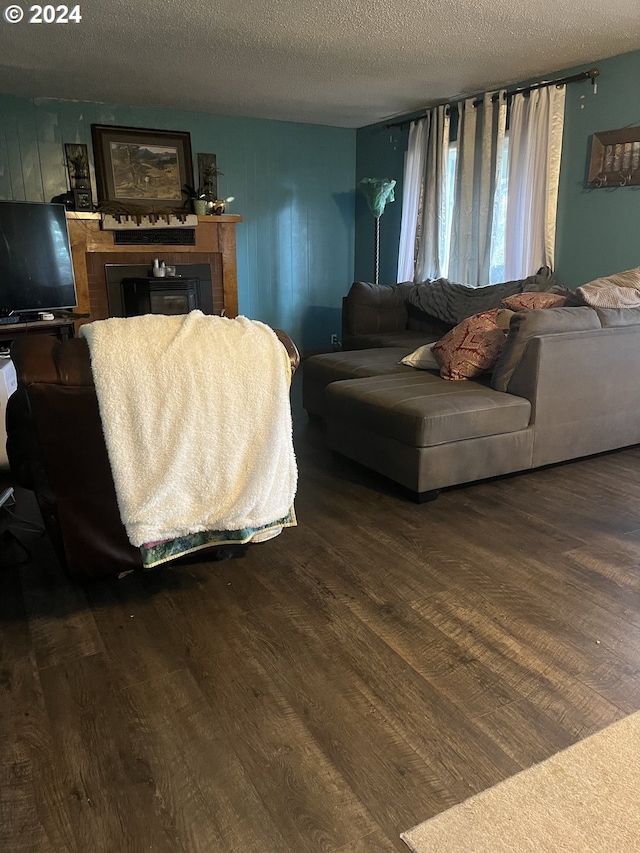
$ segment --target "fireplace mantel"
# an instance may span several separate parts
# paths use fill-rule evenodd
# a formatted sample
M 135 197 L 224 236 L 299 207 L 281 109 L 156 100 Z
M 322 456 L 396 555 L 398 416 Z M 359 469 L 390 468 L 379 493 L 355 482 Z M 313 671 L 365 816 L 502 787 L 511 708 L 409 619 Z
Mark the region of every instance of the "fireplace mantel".
M 239 215 L 200 216 L 195 231 L 195 245 L 131 245 L 115 244 L 114 231 L 102 230 L 100 213 L 68 212 L 67 216 L 78 299 L 78 313 L 90 315 L 83 322 L 106 319 L 109 315 L 105 269 L 106 264 L 148 264 L 150 268 L 154 258 L 159 257 L 172 266 L 186 263 L 209 264 L 212 271 L 214 313 L 223 313 L 229 317 L 237 317 L 238 309 L 235 225 L 243 220 Z

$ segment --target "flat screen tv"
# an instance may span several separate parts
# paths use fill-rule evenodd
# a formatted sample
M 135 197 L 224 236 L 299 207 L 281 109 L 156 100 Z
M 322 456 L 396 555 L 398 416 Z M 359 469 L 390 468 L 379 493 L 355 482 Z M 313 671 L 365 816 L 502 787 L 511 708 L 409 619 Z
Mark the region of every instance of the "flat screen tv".
M 64 205 L 18 201 L 0 201 L 0 317 L 28 315 L 36 312 L 60 309 L 73 309 L 78 305 L 65 210 Z

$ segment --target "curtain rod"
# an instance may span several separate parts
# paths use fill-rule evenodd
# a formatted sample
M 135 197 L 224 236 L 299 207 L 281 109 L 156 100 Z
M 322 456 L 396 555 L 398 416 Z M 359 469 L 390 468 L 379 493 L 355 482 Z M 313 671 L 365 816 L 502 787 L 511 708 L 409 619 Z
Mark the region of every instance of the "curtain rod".
M 593 84 L 600 73 L 598 68 L 594 68 L 574 75 L 543 82 L 532 84 L 528 86 L 511 90 L 506 92 L 506 97 L 508 98 L 516 94 L 526 94 L 534 90 L 551 86 L 558 86 L 574 82 L 582 81 L 589 78 Z M 424 114 L 412 119 L 406 119 L 398 122 L 385 124 L 383 125 L 384 129 L 406 126 L 413 121 L 418 121 L 426 117 L 427 111 Z M 482 99 L 479 98 L 473 102 L 476 107 L 482 103 Z M 495 101 L 498 99 L 498 95 L 494 94 L 491 100 Z M 451 103 L 458 103 L 465 98 L 461 98 Z

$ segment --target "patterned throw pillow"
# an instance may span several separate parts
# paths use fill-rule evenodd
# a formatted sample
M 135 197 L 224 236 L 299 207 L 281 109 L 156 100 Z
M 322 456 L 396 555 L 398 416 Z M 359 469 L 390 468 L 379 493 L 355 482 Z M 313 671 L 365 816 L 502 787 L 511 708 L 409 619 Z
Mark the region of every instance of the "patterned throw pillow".
M 520 294 L 516 294 L 505 298 L 501 301 L 501 305 L 513 311 L 544 309 L 554 307 L 562 307 L 566 301 L 566 297 L 556 294 L 544 292 L 525 292 Z
M 440 374 L 443 379 L 458 380 L 469 379 L 483 373 L 491 371 L 499 358 L 505 343 L 505 332 L 496 325 L 496 317 L 500 309 L 496 308 L 475 315 L 463 321 L 432 346 L 432 351 L 440 366 Z

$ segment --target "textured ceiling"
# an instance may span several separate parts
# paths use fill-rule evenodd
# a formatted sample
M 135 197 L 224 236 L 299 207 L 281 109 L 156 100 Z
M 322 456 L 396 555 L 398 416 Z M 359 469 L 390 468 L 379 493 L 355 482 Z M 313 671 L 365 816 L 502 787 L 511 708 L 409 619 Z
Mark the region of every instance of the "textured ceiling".
M 0 19 L 0 92 L 135 105 L 155 105 L 225 114 L 358 127 L 465 94 L 473 93 L 638 49 L 640 45 L 640 7 L 637 0 L 616 0 L 607 4 L 593 0 L 399 0 L 213 0 L 86 0 L 80 4 L 83 18 L 79 24 L 27 24 L 29 3 L 17 0 L 26 12 L 24 21 L 12 25 Z

